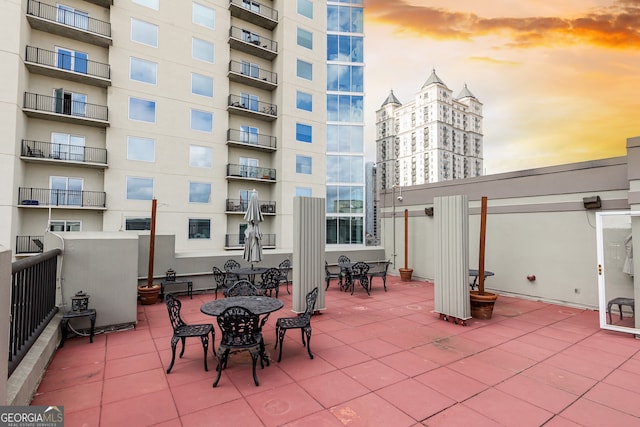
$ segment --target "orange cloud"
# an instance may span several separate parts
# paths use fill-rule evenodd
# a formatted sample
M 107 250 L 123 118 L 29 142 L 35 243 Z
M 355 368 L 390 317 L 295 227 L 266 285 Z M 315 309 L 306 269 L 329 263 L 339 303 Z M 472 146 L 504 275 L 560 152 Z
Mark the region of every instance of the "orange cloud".
M 476 37 L 500 34 L 510 40 L 507 44 L 512 47 L 530 47 L 587 44 L 616 49 L 640 49 L 640 0 L 618 0 L 608 7 L 585 13 L 581 16 L 568 18 L 558 17 L 533 17 L 521 18 L 509 17 L 485 18 L 473 13 L 456 12 L 441 8 L 411 5 L 404 0 L 365 0 L 365 13 L 368 20 L 396 27 L 400 33 L 406 32 L 443 40 L 471 40 Z

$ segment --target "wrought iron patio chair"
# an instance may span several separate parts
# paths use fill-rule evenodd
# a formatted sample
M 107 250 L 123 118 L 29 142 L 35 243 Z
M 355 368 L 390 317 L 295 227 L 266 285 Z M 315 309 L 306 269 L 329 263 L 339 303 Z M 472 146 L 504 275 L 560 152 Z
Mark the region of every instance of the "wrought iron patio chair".
M 278 318 L 276 324 L 276 343 L 274 348 L 280 347 L 278 359 L 278 362 L 281 362 L 283 342 L 285 334 L 288 329 L 301 329 L 302 341 L 304 347 L 305 345 L 305 334 L 306 336 L 306 346 L 310 359 L 313 359 L 313 355 L 310 348 L 310 341 L 312 332 L 311 323 L 311 317 L 313 313 L 318 293 L 318 287 L 316 287 L 306 295 L 306 308 L 304 313 L 299 316 L 294 317 Z
M 269 296 L 272 296 L 273 291 L 275 290 L 275 298 L 278 298 L 279 288 L 281 281 L 281 271 L 277 268 L 269 268 L 266 272 L 262 273 L 261 277 L 261 281 L 259 287 L 263 292 L 266 295 L 268 291 Z
M 232 286 L 234 282 L 228 279 L 226 274 L 221 270 L 217 267 L 215 265 L 212 269 L 215 283 L 216 284 L 215 293 L 215 299 L 217 299 L 219 289 L 223 294 L 231 286 Z
M 348 283 L 351 289 L 351 294 L 353 295 L 355 287 L 356 281 L 365 289 L 368 295 L 370 295 L 370 290 L 368 274 L 369 270 L 369 265 L 363 261 L 359 261 L 352 266 L 347 272 L 348 276 Z
M 288 276 L 291 269 L 291 261 L 287 258 L 280 263 L 278 267 L 280 271 L 280 282 L 285 284 L 286 286 L 287 293 L 290 294 L 289 287 L 290 280 L 289 280 Z
M 329 268 L 329 264 L 325 261 L 325 276 L 326 286 L 325 290 L 327 290 L 329 287 L 331 279 L 338 279 L 340 283 L 340 288 L 342 288 L 342 279 L 343 277 L 341 271 L 336 272 L 332 272 Z
M 255 286 L 249 281 L 244 279 L 236 282 L 229 288 L 225 290 L 224 295 L 225 297 L 244 296 L 259 296 L 264 295 L 264 291 L 260 289 Z
M 237 274 L 232 272 L 232 271 L 240 268 L 241 267 L 240 263 L 235 260 L 231 259 L 230 259 L 225 262 L 225 263 L 223 267 L 228 282 L 233 283 L 234 283 L 239 280 L 240 280 L 240 276 Z
M 378 277 L 382 278 L 385 292 L 387 291 L 386 282 L 386 277 L 390 263 L 391 263 L 390 260 L 386 260 L 388 261 L 385 261 L 384 265 L 377 270 L 371 271 L 370 269 L 369 274 L 369 287 L 371 290 L 372 286 L 372 281 L 373 277 Z

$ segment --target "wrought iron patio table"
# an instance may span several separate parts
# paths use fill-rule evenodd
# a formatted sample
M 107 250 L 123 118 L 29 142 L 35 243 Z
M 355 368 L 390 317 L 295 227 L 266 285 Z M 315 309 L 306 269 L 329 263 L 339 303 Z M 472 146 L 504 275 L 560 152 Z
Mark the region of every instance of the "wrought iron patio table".
M 270 268 L 267 267 L 244 267 L 240 268 L 234 269 L 229 272 L 241 276 L 246 276 L 251 283 L 255 285 L 255 276 L 261 274 L 265 272 Z
M 472 290 L 476 288 L 478 284 L 479 270 L 475 269 L 470 269 L 469 272 L 469 276 L 474 278 L 473 282 L 469 283 Z M 485 279 L 490 276 L 494 276 L 494 272 L 485 270 L 484 275 Z

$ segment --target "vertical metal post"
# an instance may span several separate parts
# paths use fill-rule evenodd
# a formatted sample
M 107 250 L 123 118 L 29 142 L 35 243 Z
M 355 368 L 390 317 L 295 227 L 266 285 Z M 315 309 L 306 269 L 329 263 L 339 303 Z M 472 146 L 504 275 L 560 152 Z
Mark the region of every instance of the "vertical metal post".
M 148 270 L 148 274 L 147 285 L 152 287 L 153 283 L 154 259 L 155 242 L 156 222 L 156 217 L 157 201 L 154 197 L 152 200 L 151 225 L 150 236 L 149 251 Z

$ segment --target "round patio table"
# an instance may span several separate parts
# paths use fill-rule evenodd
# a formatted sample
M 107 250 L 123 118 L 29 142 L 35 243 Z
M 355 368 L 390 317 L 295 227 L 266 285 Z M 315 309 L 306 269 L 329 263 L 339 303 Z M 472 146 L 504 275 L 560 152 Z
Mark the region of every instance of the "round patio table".
M 263 296 L 238 296 L 236 297 L 230 297 L 222 299 L 210 301 L 201 306 L 201 312 L 208 315 L 214 316 L 218 316 L 226 309 L 233 306 L 239 306 L 245 308 L 253 313 L 257 315 L 267 314 L 281 309 L 284 305 L 283 301 L 274 298 Z
M 255 285 L 255 276 L 265 273 L 269 268 L 267 267 L 243 267 L 231 270 L 230 273 L 235 274 L 239 276 L 246 276 L 251 283 Z

